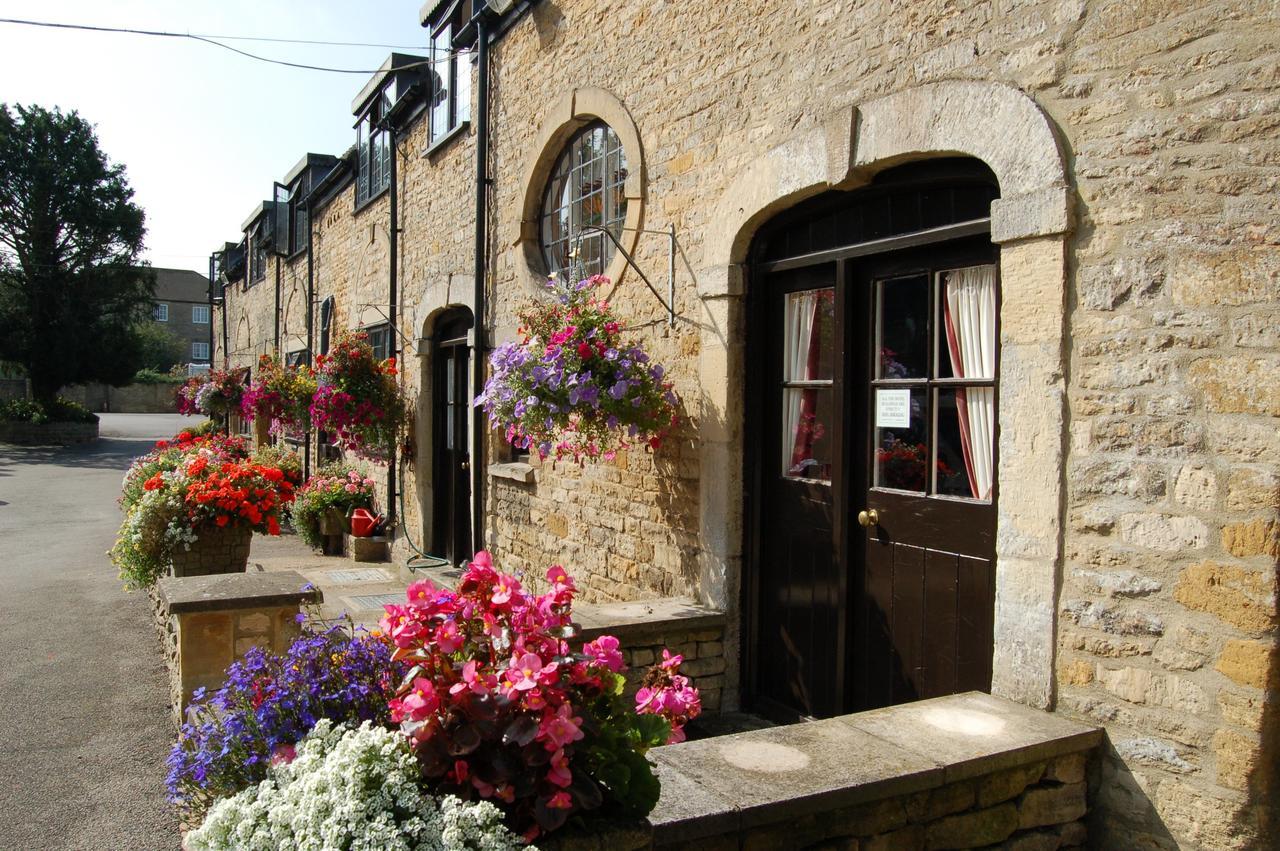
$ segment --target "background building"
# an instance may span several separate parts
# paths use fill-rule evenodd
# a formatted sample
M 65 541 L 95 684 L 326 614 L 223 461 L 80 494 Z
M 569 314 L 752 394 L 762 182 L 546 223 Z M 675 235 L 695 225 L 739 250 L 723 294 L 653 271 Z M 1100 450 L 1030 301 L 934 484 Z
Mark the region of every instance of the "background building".
M 199 273 L 187 269 L 153 268 L 155 275 L 155 298 L 156 304 L 152 321 L 180 342 L 184 353 L 182 362 L 206 367 L 210 362 L 212 342 L 209 279 Z

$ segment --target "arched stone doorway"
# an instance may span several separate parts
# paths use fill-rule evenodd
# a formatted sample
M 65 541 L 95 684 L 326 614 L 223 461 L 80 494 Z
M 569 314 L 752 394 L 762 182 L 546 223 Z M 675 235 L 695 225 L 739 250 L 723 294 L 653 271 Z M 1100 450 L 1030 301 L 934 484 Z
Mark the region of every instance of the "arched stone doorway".
M 990 241 L 1000 247 L 998 273 L 1004 289 L 1000 309 L 999 422 L 997 487 L 1001 496 L 995 529 L 996 577 L 991 691 L 1037 707 L 1052 705 L 1056 596 L 1060 587 L 1065 405 L 1063 337 L 1065 322 L 1065 241 L 1071 225 L 1071 193 L 1056 136 L 1046 116 L 1026 94 L 1001 84 L 958 81 L 930 84 L 834 111 L 821 125 L 802 132 L 748 164 L 726 188 L 712 213 L 697 282 L 702 305 L 699 368 L 701 396 L 700 565 L 699 594 L 707 602 L 734 612 L 741 605 L 744 544 L 744 388 L 746 340 L 743 335 L 749 247 L 760 227 L 777 213 L 827 190 L 862 187 L 884 169 L 907 162 L 961 155 L 981 160 L 995 174 L 1001 195 L 991 206 Z M 739 610 L 730 631 L 744 622 Z M 728 635 L 741 646 L 745 635 Z
M 996 498 L 997 252 L 989 237 L 990 206 L 998 191 L 994 175 L 976 159 L 952 158 L 886 169 L 863 189 L 825 192 L 776 216 L 757 232 L 751 251 L 746 336 L 750 341 L 745 393 L 746 507 L 744 691 L 754 709 L 778 717 L 822 717 L 991 687 Z

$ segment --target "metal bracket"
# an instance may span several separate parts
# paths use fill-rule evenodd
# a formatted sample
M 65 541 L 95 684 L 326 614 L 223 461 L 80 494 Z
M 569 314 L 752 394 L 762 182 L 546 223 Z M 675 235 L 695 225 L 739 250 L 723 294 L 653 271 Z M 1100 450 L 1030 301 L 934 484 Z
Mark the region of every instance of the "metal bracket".
M 376 303 L 363 303 L 355 305 L 357 309 L 371 308 L 377 311 L 380 316 L 387 321 L 388 325 L 403 342 L 411 345 L 416 342 L 414 339 L 404 334 L 398 327 L 395 321 L 391 319 L 383 309 L 383 305 Z
M 649 290 L 668 312 L 668 327 L 674 327 L 676 315 L 674 310 L 675 290 L 675 266 L 676 238 L 675 225 L 671 224 L 667 230 L 636 229 L 622 228 L 626 232 L 663 234 L 669 237 L 668 277 L 668 296 L 665 301 L 634 259 L 622 246 L 610 230 L 597 226 L 588 226 L 581 229 L 576 237 L 575 254 L 580 252 L 582 239 L 594 235 L 607 237 L 630 267 L 634 269 Z

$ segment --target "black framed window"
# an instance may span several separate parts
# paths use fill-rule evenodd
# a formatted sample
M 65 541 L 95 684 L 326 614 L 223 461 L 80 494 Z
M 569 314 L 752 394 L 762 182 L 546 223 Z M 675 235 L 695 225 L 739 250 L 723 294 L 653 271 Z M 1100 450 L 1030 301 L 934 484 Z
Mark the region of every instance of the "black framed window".
M 261 237 L 255 237 L 252 241 L 252 249 L 250 255 L 249 286 L 261 281 L 266 277 L 267 254 L 265 242 Z
M 604 228 L 620 239 L 627 209 L 625 186 L 628 170 L 627 159 L 620 140 L 615 131 L 602 121 L 596 121 L 579 130 L 567 143 L 554 168 L 545 189 L 541 215 L 541 243 L 548 273 L 556 274 L 567 271 L 589 275 L 604 272 L 613 256 L 614 246 L 608 238 L 597 232 L 582 232 L 587 228 Z
M 334 299 L 331 295 L 323 301 L 320 312 L 320 333 L 319 354 L 328 354 L 329 351 L 334 307 Z
M 307 353 L 306 349 L 299 349 L 285 354 L 285 365 L 289 367 L 299 367 L 305 362 Z
M 384 360 L 392 356 L 393 352 L 391 331 L 390 324 L 382 324 L 365 329 L 371 347 L 376 358 L 380 360 Z
M 460 11 L 455 10 L 455 14 L 433 28 L 430 49 L 430 143 L 434 145 L 470 118 L 471 83 L 470 58 L 469 50 L 453 48 L 453 39 L 461 26 Z
M 358 172 L 356 184 L 356 206 L 362 206 L 389 186 L 391 166 L 390 132 L 382 126 L 383 118 L 392 106 L 390 86 L 386 86 L 373 98 L 357 124 L 357 138 Z

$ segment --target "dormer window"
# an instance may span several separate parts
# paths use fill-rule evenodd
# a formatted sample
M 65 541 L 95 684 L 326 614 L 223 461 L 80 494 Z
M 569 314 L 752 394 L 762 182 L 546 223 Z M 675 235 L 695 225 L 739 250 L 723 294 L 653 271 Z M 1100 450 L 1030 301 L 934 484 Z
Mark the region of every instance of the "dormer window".
M 470 119 L 471 81 L 470 53 L 467 49 L 454 47 L 454 40 L 467 22 L 471 9 L 471 2 L 456 2 L 432 23 L 430 81 L 430 144 L 435 145 Z
M 382 89 L 372 98 L 357 125 L 357 142 L 358 172 L 356 184 L 356 206 L 362 206 L 385 190 L 390 184 L 391 156 L 389 133 L 382 121 L 393 104 L 391 86 Z

